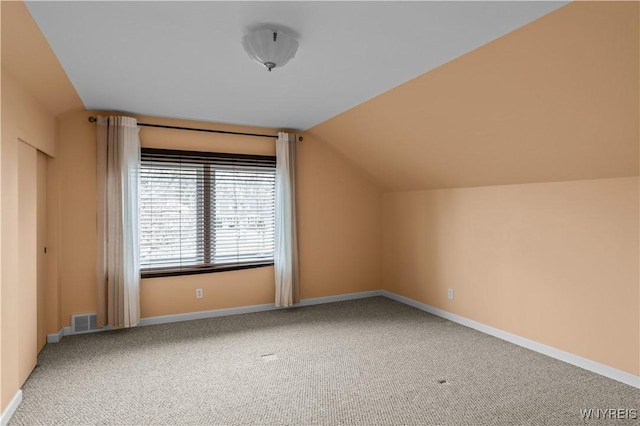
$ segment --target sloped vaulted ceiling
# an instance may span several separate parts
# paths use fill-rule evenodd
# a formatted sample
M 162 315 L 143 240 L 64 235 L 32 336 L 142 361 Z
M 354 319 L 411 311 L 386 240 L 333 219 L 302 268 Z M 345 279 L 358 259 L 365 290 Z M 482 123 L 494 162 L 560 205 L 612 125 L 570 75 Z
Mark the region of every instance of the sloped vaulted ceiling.
M 334 146 L 388 190 L 403 190 L 491 185 L 633 176 L 638 175 L 639 69 L 639 2 L 574 2 L 512 32 L 309 129 L 309 135 Z M 81 108 L 83 104 L 22 2 L 2 2 L 2 35 L 21 35 L 2 38 L 2 65 L 36 93 L 43 94 L 41 100 L 56 114 Z M 26 41 L 32 51 L 44 54 L 23 55 L 20 48 Z M 246 72 L 254 71 L 263 77 L 268 74 L 251 66 Z M 35 38 L 24 39 L 23 33 L 38 34 Z M 33 6 L 50 7 L 36 1 Z M 210 119 L 224 121 L 212 114 Z M 89 50 L 80 50 L 82 57 Z
M 639 68 L 639 4 L 635 2 L 577 2 L 566 6 L 534 22 L 310 129 L 307 133 L 332 145 L 362 168 L 389 190 L 403 190 L 475 186 L 634 176 L 638 174 Z
M 190 1 L 27 1 L 28 7 L 88 109 L 112 110 L 157 116 L 265 127 L 305 130 L 404 82 L 512 31 L 564 5 L 562 1 Z M 294 59 L 285 67 L 269 72 L 251 61 L 242 49 L 240 39 L 250 30 L 264 26 L 285 29 L 299 38 L 300 48 Z

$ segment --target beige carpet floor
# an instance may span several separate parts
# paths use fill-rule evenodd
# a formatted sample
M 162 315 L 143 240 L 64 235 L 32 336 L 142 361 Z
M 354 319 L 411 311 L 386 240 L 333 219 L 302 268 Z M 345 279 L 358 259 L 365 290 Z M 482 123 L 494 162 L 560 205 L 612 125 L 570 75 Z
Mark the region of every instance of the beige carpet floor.
M 59 344 L 48 344 L 39 357 L 39 365 L 23 387 L 23 400 L 9 425 L 68 424 L 334 424 L 479 425 L 640 424 L 640 420 L 609 420 L 583 419 L 581 409 L 640 409 L 640 391 L 634 388 L 381 297 L 285 310 L 65 337 Z

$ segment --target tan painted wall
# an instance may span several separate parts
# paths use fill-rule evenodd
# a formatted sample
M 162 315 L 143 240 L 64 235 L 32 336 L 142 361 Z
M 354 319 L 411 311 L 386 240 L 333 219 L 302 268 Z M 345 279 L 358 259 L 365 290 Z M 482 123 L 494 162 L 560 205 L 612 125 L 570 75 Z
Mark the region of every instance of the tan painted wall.
M 387 290 L 541 343 L 638 375 L 640 371 L 640 317 L 638 220 L 639 216 L 639 179 L 627 178 L 441 190 L 387 193 L 383 195 L 384 249 L 383 254 L 384 286 Z M 455 290 L 455 300 L 446 299 L 449 287 Z
M 25 89 L 4 67 L 1 74 L 2 98 L 2 111 L 1 115 L 2 131 L 0 148 L 2 165 L 1 193 L 2 199 L 2 231 L 0 239 L 2 259 L 1 281 L 2 305 L 2 331 L 1 384 L 0 406 L 3 410 L 22 384 L 19 367 L 24 364 L 19 352 L 21 331 L 20 326 L 16 326 L 20 318 L 20 313 L 31 308 L 25 305 L 23 289 L 18 269 L 19 236 L 18 187 L 18 145 L 20 140 L 44 152 L 55 152 L 55 117 Z
M 299 143 L 298 192 L 299 240 L 302 298 L 326 296 L 380 288 L 380 191 L 368 178 L 327 145 L 309 138 Z M 69 325 L 71 314 L 96 312 L 95 261 L 95 125 L 87 121 L 88 113 L 73 113 L 60 117 L 59 152 L 57 157 L 60 176 L 60 237 L 59 270 L 61 305 L 61 325 Z M 274 301 L 273 267 L 266 267 L 239 271 L 176 277 L 144 279 L 141 284 L 141 315 L 145 317 L 269 303 Z M 149 128 L 141 128 L 141 145 L 150 147 L 262 154 L 275 154 L 274 140 Z M 207 127 L 257 133 L 275 134 L 276 130 L 146 117 L 138 117 L 141 122 L 196 127 Z M 203 287 L 204 299 L 195 299 L 195 290 Z
M 35 98 L 41 104 L 54 115 L 84 109 L 82 102 L 45 38 L 26 7 L 22 1 L 2 1 L 2 64 L 15 78 L 20 85 L 27 88 Z M 42 150 L 48 154 L 53 155 L 50 151 Z
M 2 77 L 2 96 L 3 112 L 2 116 L 3 140 L 5 136 L 5 118 L 9 128 L 17 127 L 9 133 L 18 133 L 32 145 L 48 155 L 47 162 L 47 233 L 48 253 L 46 257 L 45 314 L 45 326 L 48 333 L 58 332 L 60 325 L 58 303 L 57 241 L 59 229 L 58 224 L 57 197 L 51 196 L 59 191 L 57 173 L 58 168 L 53 157 L 56 153 L 55 132 L 56 121 L 53 117 L 64 112 L 84 109 L 83 104 L 49 45 L 22 1 L 2 1 L 1 49 Z M 2 245 L 14 246 L 13 238 L 10 234 L 5 242 L 4 233 Z M 15 163 L 15 157 L 12 153 L 6 161 Z M 3 392 L 1 407 L 5 407 L 5 396 Z M 11 218 L 9 227 L 15 226 L 15 220 Z M 14 195 L 10 193 L 5 198 L 13 199 Z M 14 169 L 10 168 L 8 174 L 14 174 Z M 8 111 L 5 115 L 5 106 Z M 4 75 L 6 69 L 7 79 Z M 1 342 L 6 340 L 3 336 Z
M 639 58 L 639 2 L 574 2 L 515 31 L 308 130 L 308 134 L 325 140 L 373 176 L 389 190 L 413 190 L 634 176 L 638 174 Z
M 305 141 L 299 144 L 298 155 L 299 163 L 297 189 L 301 286 L 301 299 L 381 289 L 381 192 L 368 176 L 329 145 L 317 139 L 305 135 Z

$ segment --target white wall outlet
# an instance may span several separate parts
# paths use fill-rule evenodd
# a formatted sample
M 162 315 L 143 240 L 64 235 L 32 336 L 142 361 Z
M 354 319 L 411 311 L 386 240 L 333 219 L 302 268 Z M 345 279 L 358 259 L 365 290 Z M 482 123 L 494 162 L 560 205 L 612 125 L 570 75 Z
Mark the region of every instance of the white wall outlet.
M 201 288 L 197 288 L 196 291 L 196 298 L 199 299 L 203 298 L 203 289 Z
M 454 290 L 452 289 L 448 289 L 448 298 L 449 300 L 453 300 L 454 298 Z

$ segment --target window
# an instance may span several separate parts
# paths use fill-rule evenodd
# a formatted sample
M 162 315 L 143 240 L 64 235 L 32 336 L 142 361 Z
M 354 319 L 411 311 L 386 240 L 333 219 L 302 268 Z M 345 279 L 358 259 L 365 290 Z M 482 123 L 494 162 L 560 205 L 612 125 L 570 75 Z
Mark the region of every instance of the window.
M 164 150 L 143 148 L 141 154 L 140 195 L 140 254 L 142 277 L 188 274 L 254 267 L 273 264 L 274 240 L 275 157 L 201 152 Z

